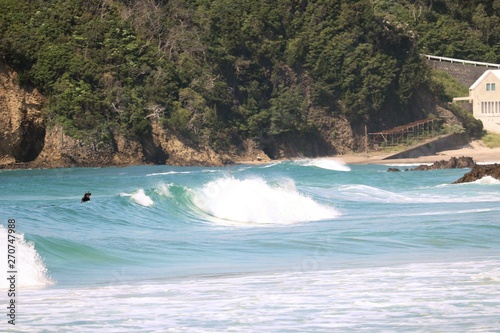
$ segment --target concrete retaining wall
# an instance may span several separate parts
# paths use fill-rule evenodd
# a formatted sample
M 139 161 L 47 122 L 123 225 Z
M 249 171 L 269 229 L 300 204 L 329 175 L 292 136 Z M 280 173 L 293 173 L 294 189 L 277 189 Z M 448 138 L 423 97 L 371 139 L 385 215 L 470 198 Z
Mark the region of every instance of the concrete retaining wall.
M 491 68 L 484 66 L 476 66 L 468 64 L 455 63 L 444 61 L 440 61 L 431 59 L 426 61 L 431 68 L 444 71 L 461 83 L 465 85 L 468 89 L 486 70 L 491 69 Z
M 450 150 L 460 148 L 468 144 L 469 142 L 468 136 L 464 133 L 457 133 L 441 137 L 434 140 L 407 150 L 385 158 L 383 159 L 396 159 L 413 158 L 421 156 L 427 156 L 434 155 L 441 151 Z

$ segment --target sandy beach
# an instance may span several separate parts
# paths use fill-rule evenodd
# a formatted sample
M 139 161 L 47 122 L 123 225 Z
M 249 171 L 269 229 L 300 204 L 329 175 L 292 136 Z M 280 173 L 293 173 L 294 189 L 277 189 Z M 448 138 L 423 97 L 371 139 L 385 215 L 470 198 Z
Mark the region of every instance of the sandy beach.
M 479 140 L 475 140 L 464 146 L 456 149 L 451 150 L 441 151 L 433 155 L 429 155 L 411 158 L 393 159 L 389 156 L 396 155 L 397 150 L 389 153 L 382 151 L 370 151 L 367 153 L 356 153 L 341 155 L 326 157 L 323 159 L 332 159 L 340 161 L 346 164 L 431 164 L 438 161 L 444 160 L 448 160 L 453 157 L 459 158 L 463 156 L 472 158 L 476 163 L 483 164 L 489 164 L 500 163 L 500 148 L 488 148 Z M 259 161 L 255 159 L 253 160 L 245 160 L 237 161 L 237 164 L 265 164 L 277 161 L 265 159 Z
M 500 163 L 500 148 L 489 148 L 483 145 L 481 141 L 476 140 L 460 148 L 452 150 L 441 151 L 433 155 L 423 156 L 413 158 L 395 159 L 389 159 L 387 158 L 396 153 L 388 153 L 372 151 L 367 153 L 360 153 L 334 156 L 335 159 L 341 160 L 347 164 L 427 164 L 442 160 L 448 160 L 453 157 L 472 157 L 476 163 L 487 164 Z

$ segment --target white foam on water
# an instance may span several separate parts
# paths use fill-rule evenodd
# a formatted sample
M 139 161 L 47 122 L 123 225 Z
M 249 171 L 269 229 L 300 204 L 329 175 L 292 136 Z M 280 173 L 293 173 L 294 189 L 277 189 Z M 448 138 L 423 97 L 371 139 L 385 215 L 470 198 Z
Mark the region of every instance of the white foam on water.
M 487 162 L 478 162 L 475 164 L 482 165 L 496 164 L 500 164 L 500 161 L 489 161 Z
M 285 332 L 463 332 L 465 327 L 467 332 L 492 332 L 498 329 L 498 308 L 500 301 L 498 293 L 500 270 L 499 260 L 492 259 L 451 262 L 410 263 L 398 265 L 359 267 L 320 271 L 297 267 L 285 272 L 222 276 L 203 276 L 169 280 L 155 283 L 147 281 L 135 284 L 102 286 L 92 288 L 60 289 L 34 291 L 23 295 L 23 325 L 19 325 L 19 332 L 29 332 L 43 324 L 46 331 L 125 332 L 144 331 L 155 332 Z
M 442 194 L 444 195 L 426 193 L 414 194 L 398 193 L 366 185 L 354 184 L 343 185 L 338 188 L 336 195 L 350 201 L 393 203 L 458 203 L 462 202 L 466 203 L 475 202 L 489 202 L 500 201 L 500 197 L 489 195 L 470 197 L 459 193 L 455 196 L 450 196 L 450 194 Z M 323 192 L 327 193 L 334 192 L 334 190 L 328 189 L 327 190 L 317 191 L 318 193 Z M 439 184 L 436 188 L 445 187 L 445 186 Z
M 471 182 L 467 182 L 452 184 L 443 184 L 436 186 L 439 187 L 458 186 L 468 186 L 472 184 L 487 185 L 496 185 L 500 184 L 500 180 L 490 176 L 485 176 L 481 178 Z
M 186 174 L 190 174 L 198 172 L 199 171 L 165 171 L 167 172 L 163 172 L 146 174 L 146 176 L 158 176 L 171 175 Z M 203 173 L 215 173 L 220 171 L 216 169 L 215 169 L 205 169 L 200 171 Z
M 168 197 L 172 197 L 173 195 L 170 191 L 169 187 L 173 184 L 162 184 L 164 183 L 160 184 L 155 188 L 155 192 L 160 195 L 163 196 Z
M 260 165 L 259 168 L 268 168 L 280 165 L 281 163 L 282 165 L 282 161 L 277 161 L 279 162 L 267 163 L 269 164 Z
M 231 177 L 227 177 L 212 181 L 193 193 L 193 204 L 207 214 L 222 220 L 217 222 L 231 221 L 239 222 L 249 225 L 266 225 L 289 224 L 336 218 L 340 213 L 333 207 L 316 202 L 312 199 L 298 192 L 292 180 L 288 180 L 281 183 L 272 185 L 260 178 L 255 178 L 239 180 Z
M 128 196 L 135 202 L 140 205 L 148 207 L 153 205 L 154 203 L 152 199 L 145 193 L 144 189 L 140 189 L 135 192 L 131 194 L 125 193 L 120 193 L 120 196 Z
M 482 178 L 475 181 L 472 183 L 487 185 L 496 185 L 500 184 L 500 180 L 497 179 L 493 177 L 489 176 L 484 176 L 486 177 L 482 177 Z
M 183 174 L 190 174 L 193 172 L 189 171 L 167 171 L 169 172 L 152 173 L 145 175 L 148 176 L 157 176 L 166 175 Z
M 350 167 L 346 165 L 344 161 L 338 159 L 324 158 L 319 158 L 317 159 L 309 159 L 299 160 L 295 162 L 298 164 L 304 166 L 312 166 L 324 169 L 336 171 L 351 171 Z
M 385 163 L 383 164 L 379 164 L 382 165 L 386 166 L 401 167 L 415 167 L 421 165 L 425 165 L 429 166 L 433 164 L 434 163 Z
M 10 281 L 6 279 L 12 275 L 7 272 L 13 270 L 9 265 L 8 259 L 14 259 L 7 256 L 10 254 L 15 257 L 14 266 L 16 287 L 17 291 L 25 289 L 41 288 L 54 284 L 47 275 L 47 270 L 41 258 L 37 252 L 33 243 L 25 240 L 23 234 L 17 232 L 9 234 L 16 237 L 12 244 L 12 237 L 8 237 L 8 229 L 0 225 L 0 290 L 2 291 L 10 289 Z M 9 243 L 10 245 L 11 253 L 9 253 Z

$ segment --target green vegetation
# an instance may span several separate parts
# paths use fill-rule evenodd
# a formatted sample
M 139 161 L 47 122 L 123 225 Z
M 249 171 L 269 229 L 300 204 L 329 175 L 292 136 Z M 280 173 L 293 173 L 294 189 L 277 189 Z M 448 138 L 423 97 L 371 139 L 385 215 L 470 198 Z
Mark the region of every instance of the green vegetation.
M 481 138 L 482 141 L 487 147 L 492 148 L 500 148 L 500 134 L 498 134 L 488 133 Z
M 449 107 L 450 109 L 461 122 L 464 129 L 469 136 L 475 138 L 480 138 L 484 133 L 483 127 L 483 123 L 479 120 L 473 117 L 472 113 L 469 112 L 461 108 L 454 104 L 450 104 Z M 457 130 L 456 127 L 454 132 L 461 132 L 461 129 Z
M 36 86 L 49 100 L 45 115 L 48 124 L 61 124 L 67 133 L 75 137 L 107 142 L 116 131 L 134 139 L 150 135 L 152 120 L 197 144 L 205 144 L 222 150 L 251 137 L 265 146 L 277 139 L 292 136 L 318 138 L 326 118 L 347 118 L 355 130 L 366 124 L 374 131 L 425 117 L 427 112 L 418 102 L 420 95 L 438 96 L 443 103 L 461 92 L 461 88 L 453 85 L 440 73 L 432 74 L 419 54 L 424 53 L 481 61 L 500 62 L 500 1 L 471 0 L 464 3 L 450 0 L 314 0 L 117 0 L 0 0 L 0 58 L 20 73 L 20 83 Z
M 469 95 L 469 91 L 467 87 L 460 83 L 452 77 L 447 73 L 443 71 L 437 70 L 432 71 L 432 80 L 435 85 L 442 85 L 442 94 L 439 96 L 443 102 L 444 101 L 450 102 L 456 97 L 463 97 Z

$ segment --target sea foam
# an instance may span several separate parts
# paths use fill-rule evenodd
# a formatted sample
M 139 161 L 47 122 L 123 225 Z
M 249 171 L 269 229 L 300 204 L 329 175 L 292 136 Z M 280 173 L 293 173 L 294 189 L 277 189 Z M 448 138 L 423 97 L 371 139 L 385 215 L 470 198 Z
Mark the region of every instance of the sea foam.
M 418 193 L 408 193 L 391 191 L 366 185 L 353 184 L 351 185 L 343 185 L 334 190 L 330 189 L 326 189 L 316 192 L 320 194 L 323 193 L 332 197 L 330 193 L 336 193 L 335 196 L 344 200 L 363 202 L 375 202 L 399 204 L 400 203 L 428 203 L 433 204 L 437 203 L 486 202 L 495 202 L 500 201 L 500 197 L 489 195 L 477 195 L 473 197 L 465 195 L 458 195 L 454 196 L 435 194 L 430 187 L 429 191 Z M 471 183 L 440 185 L 433 188 L 439 188 L 467 184 Z
M 160 184 L 155 188 L 155 192 L 160 195 L 163 196 L 167 197 L 171 197 L 173 196 L 171 192 L 170 191 L 169 187 L 173 185 L 171 184 Z
M 255 178 L 240 180 L 229 177 L 214 180 L 193 193 L 193 202 L 195 206 L 211 216 L 228 221 L 242 222 L 250 225 L 259 224 L 273 225 L 278 224 L 290 224 L 311 221 L 329 219 L 339 216 L 338 212 L 335 208 L 321 204 L 298 192 L 292 180 L 282 184 L 272 185 L 260 178 Z
M 47 277 L 47 270 L 41 258 L 37 252 L 33 243 L 25 240 L 23 234 L 15 232 L 15 241 L 11 244 L 8 240 L 8 230 L 2 225 L 0 225 L 0 259 L 0 269 L 5 278 L 0 278 L 0 290 L 5 290 L 9 289 L 10 283 L 5 276 L 9 277 L 7 271 L 16 271 L 16 288 L 41 288 L 54 283 Z M 8 267 L 8 244 L 12 245 L 13 250 L 15 246 L 15 251 L 10 258 L 15 259 L 14 265 L 14 269 Z
M 493 177 L 489 176 L 484 176 L 486 177 L 482 177 L 482 178 L 475 181 L 472 183 L 487 185 L 495 185 L 500 184 L 500 180 L 497 179 Z
M 130 197 L 133 201 L 140 205 L 148 207 L 148 206 L 152 206 L 154 203 L 152 199 L 145 193 L 144 189 L 140 189 L 135 192 L 131 194 L 125 193 L 120 193 L 120 196 L 126 196 Z
M 350 167 L 345 164 L 342 160 L 320 158 L 322 159 L 310 159 L 300 160 L 296 162 L 298 164 L 304 166 L 312 166 L 324 169 L 336 171 L 351 171 Z
M 152 206 L 154 203 L 152 199 L 147 195 L 145 193 L 143 189 L 139 189 L 131 195 L 131 199 L 135 201 L 137 203 L 143 206 Z

